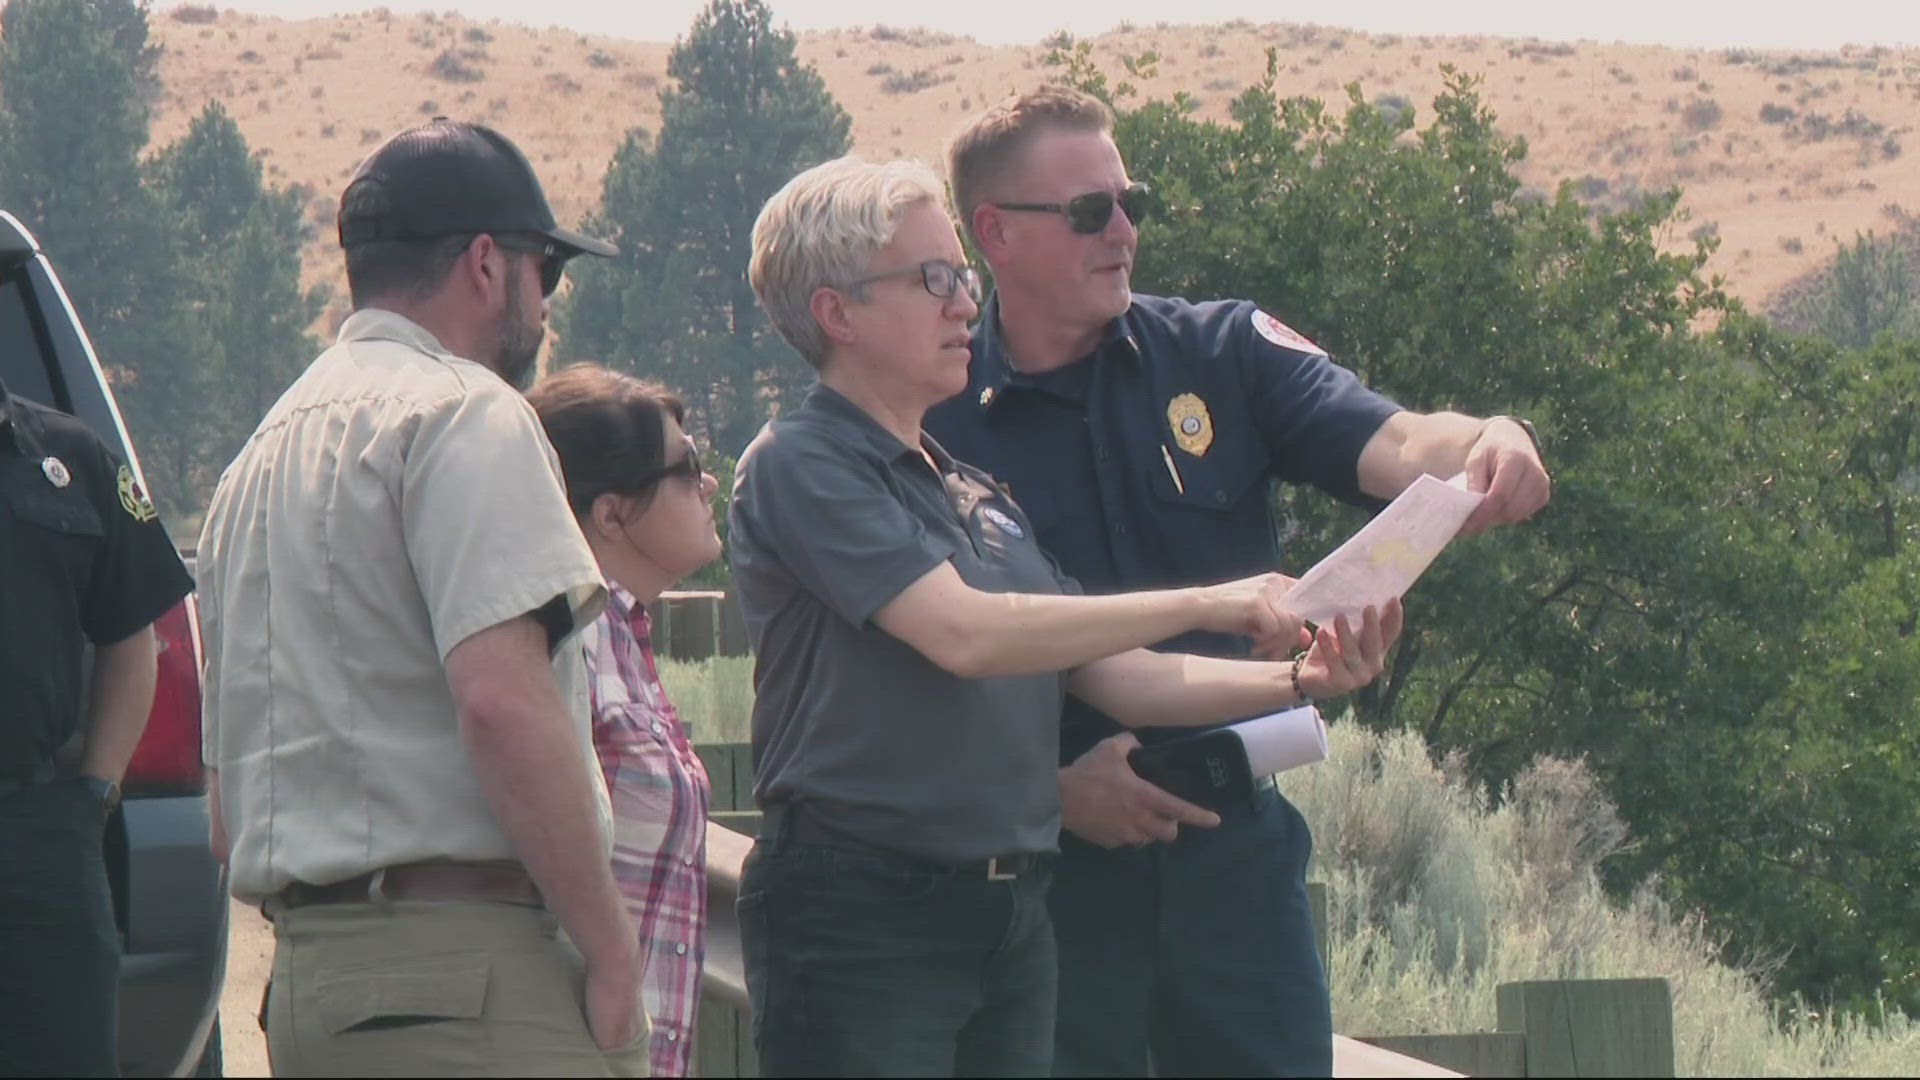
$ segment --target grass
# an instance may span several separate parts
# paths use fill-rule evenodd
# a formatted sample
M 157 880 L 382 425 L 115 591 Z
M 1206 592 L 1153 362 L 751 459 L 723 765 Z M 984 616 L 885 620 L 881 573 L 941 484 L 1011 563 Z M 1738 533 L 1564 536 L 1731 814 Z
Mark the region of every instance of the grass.
M 1415 733 L 1375 734 L 1348 722 L 1332 726 L 1329 762 L 1283 775 L 1282 787 L 1312 823 L 1316 837 L 1315 878 L 1328 884 L 1330 973 L 1337 1031 L 1371 1034 L 1449 1033 L 1494 1030 L 1498 984 L 1527 979 L 1665 977 L 1673 989 L 1677 1073 L 1681 1075 L 1910 1075 L 1920 1071 L 1920 1024 L 1895 1013 L 1878 1029 L 1855 1016 L 1822 1016 L 1804 1008 L 1780 1009 L 1769 994 L 1764 970 L 1732 967 L 1719 960 L 1719 939 L 1707 922 L 1669 910 L 1649 884 L 1622 905 L 1603 895 L 1594 870 L 1629 839 L 1594 775 L 1578 762 L 1543 760 L 1521 775 L 1496 806 L 1451 763 L 1434 764 Z
M 750 740 L 749 724 L 753 699 L 751 657 L 715 657 L 699 661 L 659 660 L 658 667 L 662 683 L 688 731 L 690 740 L 697 743 L 744 743 Z

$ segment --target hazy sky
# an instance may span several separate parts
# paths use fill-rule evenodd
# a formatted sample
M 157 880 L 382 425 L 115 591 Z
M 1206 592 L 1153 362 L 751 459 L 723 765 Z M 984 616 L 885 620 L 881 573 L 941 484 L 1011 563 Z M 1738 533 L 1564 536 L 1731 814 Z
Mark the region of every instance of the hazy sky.
M 1009 0 L 769 0 L 777 17 L 799 30 L 885 23 L 896 27 L 925 26 L 968 36 L 987 44 L 1032 43 L 1060 28 L 1082 35 L 1099 33 L 1124 20 L 1149 25 L 1177 13 L 1178 21 L 1204 23 L 1246 18 L 1257 22 L 1316 23 L 1378 32 L 1528 36 L 1700 46 L 1739 46 L 1828 49 L 1847 44 L 1920 45 L 1920 4 L 1910 0 L 1829 0 L 1788 4 L 1775 0 L 1731 4 L 1722 0 L 1581 0 L 1543 3 L 1533 0 L 1255 0 Z M 346 0 L 213 0 L 219 7 L 296 18 L 385 6 L 397 12 L 456 10 L 469 17 L 539 25 L 556 24 L 581 31 L 665 42 L 682 35 L 705 0 L 384 0 L 384 4 Z M 176 0 L 157 0 L 156 8 L 172 7 Z

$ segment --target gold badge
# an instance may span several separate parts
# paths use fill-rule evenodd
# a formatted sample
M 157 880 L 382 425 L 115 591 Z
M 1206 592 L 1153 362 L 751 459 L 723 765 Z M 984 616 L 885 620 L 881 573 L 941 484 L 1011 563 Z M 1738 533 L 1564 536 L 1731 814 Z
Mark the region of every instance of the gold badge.
M 1198 396 L 1188 393 L 1176 396 L 1169 402 L 1167 413 L 1170 429 L 1176 443 L 1186 453 L 1195 457 L 1203 456 L 1209 450 L 1213 437 L 1213 426 L 1207 407 Z
M 139 522 L 153 521 L 157 516 L 157 511 L 152 502 L 136 480 L 129 466 L 122 464 L 117 473 L 117 485 L 120 503 L 129 515 Z

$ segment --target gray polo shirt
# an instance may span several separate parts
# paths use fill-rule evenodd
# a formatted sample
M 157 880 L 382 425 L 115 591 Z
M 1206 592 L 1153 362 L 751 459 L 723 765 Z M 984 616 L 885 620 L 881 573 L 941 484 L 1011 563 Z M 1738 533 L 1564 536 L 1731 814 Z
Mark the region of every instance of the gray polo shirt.
M 873 614 L 938 564 L 951 561 L 966 584 L 985 592 L 1078 593 L 1036 544 L 1026 515 L 985 473 L 954 461 L 929 437 L 922 443 L 938 470 L 835 390 L 816 385 L 799 409 L 767 425 L 740 459 L 731 510 L 729 557 L 756 658 L 753 734 L 756 800 L 761 804 L 798 803 L 829 828 L 886 849 L 944 862 L 1056 849 L 1060 821 L 1055 769 L 1064 678 L 1058 674 L 962 679 L 950 674 L 871 622 Z

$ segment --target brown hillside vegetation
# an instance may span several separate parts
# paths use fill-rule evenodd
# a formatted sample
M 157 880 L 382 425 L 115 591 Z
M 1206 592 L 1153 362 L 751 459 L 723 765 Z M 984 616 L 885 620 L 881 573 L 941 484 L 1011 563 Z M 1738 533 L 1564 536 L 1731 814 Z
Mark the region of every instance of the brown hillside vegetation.
M 1190 93 L 1204 117 L 1223 118 L 1228 101 L 1264 71 L 1264 50 L 1278 48 L 1281 92 L 1339 100 L 1354 81 L 1370 100 L 1411 102 L 1422 125 L 1445 63 L 1484 77 L 1483 95 L 1508 131 L 1525 137 L 1531 149 L 1520 175 L 1545 192 L 1569 180 L 1587 201 L 1616 207 L 1644 192 L 1680 185 L 1691 217 L 1681 229 L 1716 233 L 1722 242 L 1712 267 L 1753 306 L 1831 255 L 1834 243 L 1864 230 L 1889 231 L 1920 207 L 1920 144 L 1906 153 L 1920 81 L 1920 50 L 1853 49 L 1811 53 L 1691 49 L 1492 38 L 1373 35 L 1321 26 L 1232 24 L 1124 28 L 1095 39 L 1095 53 L 1117 76 L 1122 56 L 1157 51 L 1158 71 L 1139 86 L 1151 98 Z M 154 113 L 154 147 L 177 138 L 207 101 L 220 99 L 233 114 L 274 182 L 307 184 L 316 238 L 305 255 L 310 276 L 338 284 L 331 225 L 337 191 L 360 157 L 386 133 L 438 113 L 498 124 L 529 151 L 564 222 L 577 221 L 596 201 L 602 173 L 625 130 L 656 127 L 670 42 L 640 42 L 439 15 L 395 16 L 383 9 L 347 16 L 294 21 L 222 11 L 210 22 L 189 6 L 152 15 L 164 93 Z M 984 104 L 1044 79 L 1047 46 L 991 47 L 941 33 L 878 27 L 803 34 L 799 50 L 852 117 L 856 151 L 871 157 L 907 155 L 935 161 L 955 126 Z

